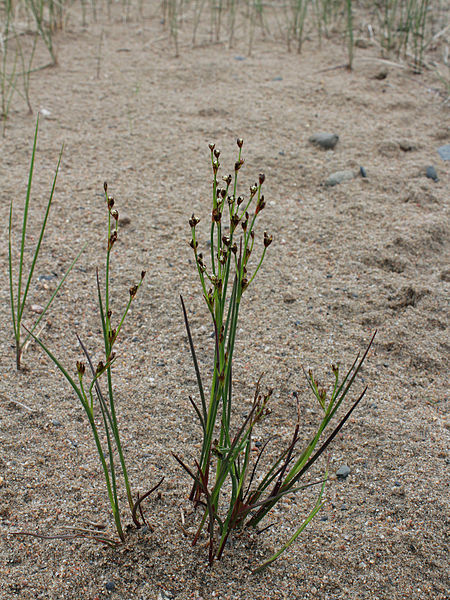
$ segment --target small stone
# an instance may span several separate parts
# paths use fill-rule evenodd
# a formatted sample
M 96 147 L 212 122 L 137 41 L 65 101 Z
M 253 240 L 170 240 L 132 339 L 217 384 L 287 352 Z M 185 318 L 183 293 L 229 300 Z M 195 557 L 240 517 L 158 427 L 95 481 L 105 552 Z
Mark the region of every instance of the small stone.
M 115 583 L 113 581 L 109 581 L 105 583 L 106 590 L 110 591 L 114 591 L 115 589 Z
M 31 311 L 36 313 L 38 314 L 42 314 L 43 310 L 44 312 L 44 307 L 38 304 L 35 304 L 31 305 Z
M 297 297 L 289 293 L 285 293 L 283 297 L 283 301 L 287 304 L 291 304 L 297 301 Z
M 326 150 L 333 149 L 336 145 L 340 137 L 336 134 L 328 133 L 318 133 L 309 137 L 309 142 L 313 144 Z
M 57 427 L 61 426 L 61 424 L 59 420 L 57 419 L 52 419 L 51 422 L 53 426 Z
M 360 166 L 360 173 L 361 177 L 366 178 L 367 178 L 367 174 L 366 169 L 362 166 Z
M 271 80 L 274 81 L 281 81 L 283 80 L 282 76 L 276 76 Z
M 246 57 L 241 55 L 237 55 L 233 58 L 238 61 L 242 61 L 246 60 Z
M 347 466 L 349 465 L 342 465 L 336 472 L 336 474 L 337 478 L 342 480 L 347 478 L 351 471 L 351 469 Z
M 398 142 L 401 150 L 405 152 L 412 152 L 417 150 L 417 146 L 410 140 L 401 140 Z
M 385 67 L 383 67 L 377 71 L 374 75 L 374 79 L 381 80 L 383 80 L 387 78 L 388 74 L 388 69 Z
M 331 187 L 339 184 L 345 181 L 349 181 L 355 177 L 355 173 L 351 170 L 345 170 L 339 171 L 333 173 L 329 176 L 325 182 L 326 187 Z
M 446 144 L 438 148 L 437 151 L 441 158 L 445 161 L 449 161 L 450 159 L 450 144 Z
M 354 45 L 358 48 L 365 49 L 369 47 L 370 47 L 371 43 L 370 41 L 363 38 L 358 38 L 357 40 L 356 38 Z
M 58 277 L 56 273 L 52 273 L 48 275 L 42 275 L 38 276 L 38 281 L 50 281 Z
M 435 168 L 433 168 L 435 167 L 431 165 L 426 167 L 426 177 L 431 179 L 435 181 L 435 182 L 439 181 L 439 179 Z

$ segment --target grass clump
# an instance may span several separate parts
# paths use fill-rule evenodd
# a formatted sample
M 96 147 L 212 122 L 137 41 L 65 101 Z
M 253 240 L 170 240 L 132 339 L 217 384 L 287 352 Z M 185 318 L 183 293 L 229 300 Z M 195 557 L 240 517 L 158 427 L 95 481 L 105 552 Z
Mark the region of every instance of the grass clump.
M 209 563 L 221 558 L 230 535 L 233 531 L 245 528 L 257 529 L 274 506 L 287 495 L 318 483 L 320 488 L 315 505 L 288 541 L 271 557 L 254 571 L 263 570 L 281 555 L 296 539 L 321 508 L 327 475 L 327 469 L 319 482 L 304 481 L 304 477 L 335 437 L 365 394 L 365 388 L 342 416 L 337 414 L 367 356 L 372 340 L 361 359 L 357 358 L 341 380 L 339 366 L 333 366 L 334 379 L 330 396 L 318 383 L 311 372 L 305 374 L 310 388 L 319 404 L 322 416 L 311 439 L 303 448 L 299 448 L 301 422 L 299 416 L 293 426 L 292 438 L 277 456 L 260 461 L 271 439 L 265 442 L 253 460 L 252 439 L 255 428 L 269 416 L 272 390 L 262 391 L 259 379 L 247 416 L 238 425 L 233 422 L 236 412 L 233 390 L 233 358 L 242 297 L 258 273 L 273 238 L 266 231 L 261 238 L 259 257 L 253 260 L 258 245 L 255 230 L 259 215 L 266 205 L 262 190 L 266 176 L 260 174 L 257 182 L 251 185 L 248 196 L 238 195 L 238 178 L 244 163 L 242 156 L 243 139 L 237 139 L 238 155 L 233 174 L 219 178 L 220 154 L 214 144 L 210 144 L 212 175 L 212 207 L 208 259 L 200 252 L 197 232 L 198 218 L 193 214 L 190 220 L 191 236 L 190 245 L 193 251 L 203 297 L 209 311 L 214 330 L 214 360 L 209 390 L 205 386 L 201 375 L 185 305 L 181 298 L 186 329 L 197 380 L 199 400 L 190 399 L 198 419 L 203 436 L 201 452 L 193 467 L 188 466 L 182 457 L 173 455 L 193 480 L 190 499 L 203 512 L 192 544 L 197 542 L 203 531 L 209 538 Z M 259 473 L 261 464 L 265 464 L 263 472 Z M 327 432 L 333 421 L 334 429 Z
M 26 275 L 25 257 L 28 219 L 35 158 L 38 134 L 39 116 L 36 123 L 31 159 L 28 177 L 28 183 L 24 207 L 21 234 L 17 280 L 15 280 L 13 264 L 13 244 L 12 240 L 13 218 L 13 196 L 11 197 L 9 214 L 8 245 L 9 287 L 11 312 L 15 343 L 16 365 L 17 370 L 20 370 L 23 353 L 31 337 L 43 318 L 78 259 L 84 247 L 74 259 L 38 318 L 28 331 L 26 335 L 22 338 L 22 324 L 33 275 L 40 251 L 54 195 L 58 173 L 62 158 L 63 148 L 60 153 L 40 232 L 29 269 Z
M 110 269 L 113 249 L 118 238 L 118 226 L 119 212 L 114 208 L 115 200 L 107 194 L 108 188 L 106 181 L 104 187 L 106 208 L 108 217 L 107 224 L 106 256 L 103 289 L 98 270 L 96 276 L 97 298 L 103 337 L 103 357 L 95 366 L 85 343 L 75 334 L 85 359 L 76 362 L 76 376 L 74 378 L 59 360 L 40 339 L 33 335 L 34 338 L 64 376 L 76 394 L 87 416 L 103 472 L 109 501 L 113 515 L 116 531 L 121 541 L 125 541 L 125 536 L 120 507 L 118 476 L 121 470 L 129 510 L 136 528 L 142 527 L 137 512 L 145 524 L 145 520 L 140 503 L 161 484 L 162 480 L 153 488 L 142 496 L 134 497 L 131 488 L 117 418 L 115 397 L 112 376 L 112 369 L 116 360 L 115 345 L 129 310 L 145 277 L 145 271 L 141 272 L 138 283 L 130 287 L 127 301 L 122 312 L 113 325 L 113 312 L 111 308 Z M 115 541 L 96 531 L 88 532 L 84 531 L 84 535 L 115 546 Z M 102 382 L 105 382 L 106 392 L 102 390 Z M 79 537 L 79 533 L 75 532 L 72 537 Z

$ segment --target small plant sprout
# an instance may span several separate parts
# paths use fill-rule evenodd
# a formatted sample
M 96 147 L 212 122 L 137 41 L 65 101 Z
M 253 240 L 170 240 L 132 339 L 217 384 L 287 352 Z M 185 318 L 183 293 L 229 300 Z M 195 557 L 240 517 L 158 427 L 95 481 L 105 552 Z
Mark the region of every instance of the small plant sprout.
M 45 231 L 54 195 L 63 149 L 61 149 L 55 173 L 40 232 L 28 273 L 26 275 L 24 262 L 29 208 L 38 133 L 39 116 L 36 123 L 31 159 L 28 178 L 28 183 L 23 214 L 17 281 L 15 281 L 13 263 L 13 245 L 12 240 L 13 218 L 13 197 L 11 197 L 9 215 L 8 257 L 9 261 L 9 279 L 10 301 L 13 328 L 15 341 L 16 357 L 16 367 L 20 371 L 22 355 L 33 333 L 41 322 L 66 279 L 85 247 L 82 248 L 69 267 L 36 321 L 31 327 L 27 334 L 22 339 L 22 322 L 32 279 Z
M 260 423 L 270 415 L 270 406 L 273 390 L 261 390 L 261 378 L 257 383 L 251 406 L 242 422 L 234 425 L 233 370 L 232 366 L 238 321 L 242 297 L 260 269 L 272 240 L 270 234 L 257 235 L 255 228 L 259 215 L 266 205 L 262 190 L 266 176 L 260 174 L 257 182 L 251 185 L 247 195 L 238 195 L 238 178 L 244 163 L 242 156 L 243 140 L 237 139 L 238 153 L 233 174 L 220 178 L 220 152 L 210 143 L 212 178 L 212 202 L 209 259 L 201 251 L 197 230 L 199 219 L 193 214 L 189 222 L 191 233 L 190 247 L 193 251 L 203 296 L 212 320 L 214 331 L 214 359 L 211 383 L 208 391 L 203 383 L 184 302 L 181 298 L 187 336 L 195 370 L 200 401 L 190 398 L 204 436 L 200 454 L 192 468 L 178 455 L 173 455 L 193 481 L 190 500 L 203 510 L 193 544 L 198 541 L 203 532 L 207 532 L 210 564 L 221 558 L 230 534 L 235 530 L 248 527 L 257 529 L 271 510 L 282 498 L 312 485 L 320 485 L 316 503 L 291 537 L 274 555 L 257 568 L 254 572 L 264 569 L 275 560 L 292 544 L 321 508 L 327 475 L 327 468 L 320 481 L 304 481 L 304 477 L 334 439 L 365 394 L 365 388 L 349 406 L 345 415 L 337 414 L 367 356 L 373 337 L 361 359 L 356 359 L 341 381 L 339 366 L 333 366 L 334 381 L 331 396 L 319 385 L 312 373 L 305 374 L 311 391 L 318 401 L 322 415 L 314 434 L 303 448 L 299 448 L 301 422 L 297 392 L 297 419 L 293 427 L 293 436 L 284 449 L 260 460 L 272 438 L 261 445 L 255 459 L 252 449 L 253 433 Z M 335 429 L 324 435 L 333 419 Z
M 104 286 L 102 291 L 98 268 L 96 279 L 98 304 L 103 335 L 103 358 L 95 365 L 85 343 L 76 335 L 85 359 L 77 361 L 75 379 L 40 339 L 33 335 L 34 338 L 62 373 L 75 392 L 87 416 L 101 464 L 117 533 L 121 541 L 126 540 L 119 503 L 119 489 L 118 476 L 120 468 L 123 477 L 128 505 L 133 522 L 138 529 L 142 525 L 137 514 L 146 523 L 141 506 L 142 501 L 160 486 L 164 478 L 154 487 L 143 495 L 134 499 L 130 484 L 122 445 L 120 437 L 112 377 L 112 369 L 116 360 L 115 345 L 127 314 L 145 277 L 145 271 L 141 272 L 138 282 L 130 287 L 127 300 L 121 316 L 115 320 L 110 301 L 110 267 L 112 252 L 118 237 L 118 224 L 119 214 L 115 207 L 115 201 L 108 193 L 108 187 L 106 181 L 104 187 L 106 208 L 108 216 Z M 115 546 L 115 541 L 95 531 L 88 531 L 86 536 Z M 101 380 L 106 380 L 106 393 L 101 388 Z M 73 536 L 79 537 L 77 529 Z

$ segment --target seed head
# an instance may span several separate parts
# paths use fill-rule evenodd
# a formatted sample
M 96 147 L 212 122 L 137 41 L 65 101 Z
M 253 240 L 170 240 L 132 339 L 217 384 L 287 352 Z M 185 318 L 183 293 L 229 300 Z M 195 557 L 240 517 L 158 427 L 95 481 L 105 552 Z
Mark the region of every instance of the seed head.
M 244 159 L 239 159 L 235 164 L 235 172 L 238 172 L 244 163 Z
M 96 369 L 96 373 L 97 375 L 101 373 L 104 370 L 105 366 L 103 362 L 104 361 L 99 361 L 99 362 Z
M 220 164 L 218 160 L 214 160 L 213 163 L 213 170 L 215 174 L 217 173 L 219 168 Z
M 215 145 L 214 143 L 209 143 L 209 147 L 212 153 L 213 149 L 214 151 Z
M 244 199 L 242 196 L 238 196 L 237 200 L 237 204 L 239 207 L 242 203 Z
M 250 193 L 252 197 L 254 196 L 257 190 L 257 185 L 256 183 L 251 186 L 250 187 Z
M 193 239 L 189 242 L 189 246 L 190 245 L 192 249 L 196 250 L 198 246 L 198 242 L 193 240 Z
M 105 193 L 107 192 L 108 185 L 106 181 L 105 180 L 103 185 Z
M 259 185 L 262 185 L 264 183 L 265 179 L 265 174 L 261 173 L 259 175 Z
M 214 155 L 216 159 L 218 159 L 220 155 L 220 150 L 216 149 L 214 149 Z
M 144 270 L 142 271 L 141 272 L 141 281 L 143 280 L 146 274 L 146 271 Z
M 227 174 L 229 175 L 223 177 L 223 181 L 227 184 L 228 187 L 231 184 L 232 178 L 231 174 Z
M 264 244 L 265 248 L 266 248 L 272 243 L 273 239 L 272 235 L 269 236 L 265 230 L 264 235 Z
M 119 215 L 118 211 L 116 209 L 112 209 L 110 212 L 111 215 L 117 223 L 119 216 Z
M 81 361 L 77 361 L 76 365 L 78 374 L 82 377 L 84 375 L 85 371 L 85 364 Z
M 118 235 L 116 230 L 114 230 L 111 234 L 108 243 L 108 251 L 109 249 L 110 251 L 114 244 L 117 240 Z
M 240 218 L 237 214 L 233 214 L 231 218 L 231 231 L 234 231 L 240 220 Z
M 216 207 L 217 208 L 213 209 L 212 216 L 212 220 L 217 223 L 219 223 L 221 220 L 222 214 L 218 208 Z
M 244 142 L 242 138 L 238 138 L 237 141 L 237 145 L 240 149 L 241 147 L 242 149 L 243 143 Z
M 129 291 L 131 299 L 134 299 L 137 293 L 138 287 L 137 285 L 134 285 L 129 288 Z
M 191 219 L 189 220 L 189 224 L 191 228 L 195 228 L 196 226 L 200 221 L 200 219 L 196 217 L 195 216 L 193 212 Z
M 230 238 L 228 236 L 224 235 L 222 237 L 222 241 L 225 246 L 229 246 L 230 242 Z

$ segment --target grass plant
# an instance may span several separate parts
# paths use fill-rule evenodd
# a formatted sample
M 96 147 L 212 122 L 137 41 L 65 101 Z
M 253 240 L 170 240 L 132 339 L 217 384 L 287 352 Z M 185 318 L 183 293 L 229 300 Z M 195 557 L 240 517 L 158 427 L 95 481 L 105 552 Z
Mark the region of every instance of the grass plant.
M 103 472 L 109 501 L 113 515 L 116 530 L 121 542 L 125 540 L 125 534 L 120 507 L 119 484 L 118 478 L 120 469 L 122 474 L 128 506 L 133 521 L 137 529 L 142 525 L 138 517 L 138 510 L 144 524 L 145 520 L 141 506 L 142 501 L 162 483 L 163 479 L 153 488 L 141 497 L 134 498 L 129 479 L 117 418 L 116 405 L 112 375 L 112 368 L 116 359 L 114 347 L 129 310 L 145 277 L 145 271 L 142 271 L 138 283 L 130 287 L 129 296 L 122 313 L 118 317 L 114 326 L 111 305 L 110 269 L 113 248 L 118 238 L 118 211 L 114 208 L 115 202 L 108 194 L 108 187 L 106 181 L 104 187 L 107 216 L 107 235 L 104 280 L 102 289 L 98 268 L 96 279 L 98 305 L 103 335 L 103 359 L 95 366 L 86 344 L 76 335 L 85 359 L 76 362 L 76 377 L 73 377 L 61 362 L 37 336 L 33 337 L 67 380 L 78 398 L 87 416 Z M 95 531 L 89 531 L 87 537 L 96 538 L 100 541 L 114 545 L 114 541 Z M 106 379 L 106 393 L 102 391 L 101 381 Z
M 190 245 L 193 251 L 203 296 L 212 320 L 214 332 L 214 362 L 209 390 L 204 386 L 184 301 L 181 297 L 185 325 L 197 380 L 199 399 L 190 398 L 204 436 L 200 455 L 192 468 L 178 455 L 173 455 L 193 480 L 190 500 L 203 511 L 193 545 L 197 542 L 202 532 L 207 531 L 210 563 L 222 556 L 229 536 L 234 530 L 246 527 L 257 528 L 275 505 L 288 494 L 293 494 L 316 483 L 320 485 L 317 501 L 300 526 L 281 549 L 255 570 L 262 570 L 279 557 L 297 538 L 322 506 L 327 471 L 318 483 L 302 480 L 335 437 L 365 394 L 365 388 L 342 416 L 337 414 L 366 358 L 373 338 L 362 357 L 357 358 L 341 381 L 339 366 L 333 366 L 334 381 L 329 396 L 310 372 L 306 376 L 309 386 L 320 406 L 322 416 L 313 436 L 303 449 L 299 449 L 301 419 L 299 411 L 291 439 L 275 459 L 260 460 L 271 439 L 262 445 L 255 460 L 252 459 L 252 435 L 259 423 L 269 415 L 272 390 L 262 391 L 259 379 L 247 416 L 239 425 L 233 423 L 236 412 L 233 390 L 233 359 L 242 297 L 253 282 L 263 262 L 273 237 L 265 231 L 260 244 L 256 242 L 255 226 L 266 203 L 262 189 L 266 176 L 260 174 L 257 182 L 251 185 L 248 197 L 238 194 L 238 177 L 244 162 L 242 155 L 243 139 L 237 139 L 238 154 L 233 173 L 219 179 L 220 152 L 210 143 L 212 175 L 212 208 L 208 258 L 200 251 L 197 230 L 199 219 L 193 214 L 190 220 L 191 236 Z M 333 420 L 335 424 L 331 433 L 324 434 Z M 258 258 L 254 258 L 258 244 L 261 248 Z M 259 465 L 265 465 L 262 473 L 258 473 Z
M 80 251 L 71 264 L 37 319 L 23 338 L 22 335 L 22 323 L 35 267 L 38 259 L 53 199 L 63 151 L 62 147 L 59 157 L 40 232 L 33 255 L 31 264 L 26 275 L 25 258 L 28 220 L 37 141 L 38 136 L 39 116 L 36 122 L 32 152 L 28 178 L 28 182 L 22 221 L 17 280 L 15 280 L 13 264 L 13 243 L 12 239 L 13 221 L 13 196 L 11 197 L 9 215 L 8 256 L 10 303 L 15 342 L 16 366 L 19 371 L 21 367 L 21 361 L 24 350 L 31 336 L 41 322 L 64 282 L 77 261 L 84 248 Z

